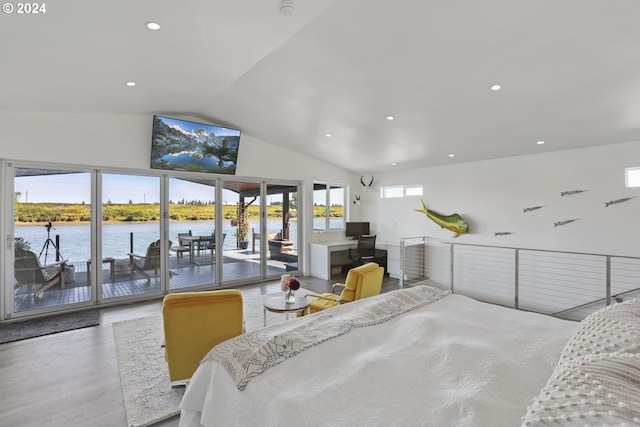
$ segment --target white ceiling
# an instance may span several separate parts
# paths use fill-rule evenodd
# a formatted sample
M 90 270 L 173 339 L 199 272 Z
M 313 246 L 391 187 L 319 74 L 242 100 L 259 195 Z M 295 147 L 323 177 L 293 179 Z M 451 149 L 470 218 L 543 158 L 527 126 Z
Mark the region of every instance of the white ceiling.
M 46 3 L 46 14 L 0 14 L 0 111 L 141 114 L 156 114 L 203 119 L 213 123 L 240 128 L 246 134 L 357 172 L 366 173 L 453 163 L 640 140 L 640 0 L 294 0 L 295 12 L 288 17 L 279 14 L 279 0 L 102 0 L 59 0 Z M 152 32 L 143 25 L 148 21 L 158 21 L 162 29 Z M 491 84 L 502 84 L 502 91 L 489 91 Z M 136 81 L 135 88 L 125 86 L 126 81 Z

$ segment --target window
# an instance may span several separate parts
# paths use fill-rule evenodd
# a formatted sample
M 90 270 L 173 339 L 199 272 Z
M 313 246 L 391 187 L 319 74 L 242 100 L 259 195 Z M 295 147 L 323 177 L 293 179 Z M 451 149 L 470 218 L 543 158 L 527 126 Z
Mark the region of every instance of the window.
M 398 198 L 414 196 L 422 196 L 423 192 L 423 188 L 422 185 L 415 185 L 405 186 L 399 185 L 401 186 L 388 186 L 380 188 L 380 198 Z
M 625 187 L 629 188 L 632 187 L 640 187 L 640 167 L 634 167 L 630 168 L 625 168 Z
M 314 230 L 339 230 L 344 229 L 344 222 L 345 190 L 345 186 L 318 183 L 314 183 L 314 189 L 313 226 Z

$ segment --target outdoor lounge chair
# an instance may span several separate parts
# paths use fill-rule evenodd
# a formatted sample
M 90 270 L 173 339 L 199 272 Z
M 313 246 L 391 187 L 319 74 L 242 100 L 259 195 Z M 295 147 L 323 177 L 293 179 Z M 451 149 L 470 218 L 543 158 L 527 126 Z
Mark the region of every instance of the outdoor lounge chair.
M 161 265 L 161 241 L 157 240 L 149 245 L 144 256 L 133 253 L 129 253 L 131 269 L 131 273 L 133 276 L 137 272 L 146 277 L 150 282 L 151 276 L 146 272 L 153 270 L 156 275 Z M 168 249 L 171 249 L 172 242 L 168 241 Z
M 46 266 L 42 266 L 36 254 L 31 251 L 16 247 L 14 253 L 14 271 L 16 283 L 15 287 L 27 286 L 28 292 L 31 292 L 34 285 L 39 286 L 34 295 L 34 299 L 40 296 L 46 290 L 59 283 L 62 290 L 64 287 L 64 280 L 68 273 L 66 269 L 66 260 L 54 263 Z

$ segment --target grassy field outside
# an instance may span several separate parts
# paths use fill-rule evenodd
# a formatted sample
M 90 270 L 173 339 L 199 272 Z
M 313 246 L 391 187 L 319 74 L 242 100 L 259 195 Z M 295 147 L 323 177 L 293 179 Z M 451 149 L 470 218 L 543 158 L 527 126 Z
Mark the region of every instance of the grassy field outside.
M 91 204 L 37 203 L 18 203 L 14 205 L 15 213 L 14 219 L 15 223 L 69 222 L 89 222 L 91 218 Z M 103 221 L 159 221 L 159 204 L 103 204 Z M 215 205 L 169 204 L 170 220 L 181 221 L 193 220 L 198 221 L 215 219 Z M 230 220 L 237 218 L 237 207 L 232 205 L 222 205 L 223 219 Z M 281 218 L 283 213 L 281 205 L 267 206 L 267 218 Z M 259 206 L 250 205 L 247 209 L 247 216 L 249 220 L 259 218 Z M 344 210 L 342 206 L 331 206 L 330 211 L 331 217 L 343 217 Z M 325 216 L 326 206 L 314 206 L 314 218 L 321 218 Z M 293 208 L 289 211 L 291 220 L 297 218 L 297 209 Z

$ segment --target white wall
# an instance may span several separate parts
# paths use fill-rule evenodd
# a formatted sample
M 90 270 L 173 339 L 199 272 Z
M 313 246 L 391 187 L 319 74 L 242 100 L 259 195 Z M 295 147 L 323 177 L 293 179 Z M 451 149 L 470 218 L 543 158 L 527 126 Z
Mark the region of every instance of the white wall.
M 605 208 L 604 203 L 611 200 L 640 195 L 640 189 L 624 189 L 624 167 L 640 166 L 640 142 L 501 159 L 379 174 L 375 174 L 374 190 L 365 193 L 359 183 L 359 176 L 326 163 L 291 152 L 243 133 L 239 154 L 237 176 L 302 180 L 303 184 L 303 202 L 310 210 L 312 205 L 312 184 L 314 180 L 351 184 L 348 205 L 352 220 L 369 220 L 380 241 L 394 241 L 402 237 L 426 235 L 449 240 L 453 233 L 441 229 L 425 216 L 413 210 L 422 207 L 418 198 L 379 200 L 379 186 L 406 184 L 423 184 L 424 198 L 429 208 L 443 214 L 460 213 L 468 222 L 472 233 L 456 238 L 460 242 L 640 256 L 640 228 L 635 224 L 640 212 L 640 198 Z M 34 114 L 1 112 L 0 158 L 5 159 L 148 170 L 152 119 L 150 115 L 55 114 L 45 113 Z M 306 239 L 333 240 L 340 235 L 312 236 L 312 218 L 306 217 L 303 232 Z M 579 189 L 590 190 L 579 195 L 560 197 L 560 192 Z M 564 226 L 554 227 L 555 222 L 576 218 L 580 220 Z M 543 209 L 523 214 L 523 208 L 546 204 Z M 353 192 L 362 195 L 361 205 L 353 205 Z M 509 236 L 495 237 L 494 232 L 514 232 Z
M 140 170 L 149 170 L 151 144 L 152 116 L 148 115 L 67 114 L 0 112 L 0 159 L 55 163 L 71 165 Z M 353 179 L 353 175 L 344 169 L 292 152 L 242 133 L 236 172 L 238 178 L 258 178 L 294 180 L 303 182 L 302 202 L 307 207 L 306 212 L 312 212 L 313 181 L 328 181 L 347 184 Z M 302 227 L 303 238 L 307 241 L 312 238 L 312 218 L 308 214 Z
M 470 233 L 456 238 L 456 242 L 621 255 L 640 256 L 640 228 L 637 223 L 640 213 L 640 197 L 605 208 L 605 202 L 622 198 L 640 196 L 640 189 L 626 189 L 624 171 L 626 167 L 640 166 L 640 141 L 592 148 L 566 151 L 387 173 L 375 176 L 377 186 L 422 184 L 424 188 L 424 199 L 430 209 L 442 214 L 458 213 L 469 223 Z M 447 240 L 452 239 L 453 233 L 440 228 L 423 214 L 413 211 L 422 207 L 419 198 L 380 199 L 378 191 L 367 193 L 362 202 L 363 217 L 371 221 L 373 230 L 382 241 L 396 240 L 401 237 L 426 236 Z M 576 195 L 560 197 L 561 191 L 589 190 Z M 570 224 L 554 227 L 554 223 L 570 219 L 580 219 Z M 547 207 L 523 214 L 523 209 L 541 205 Z M 495 232 L 514 232 L 506 236 L 495 236 Z

